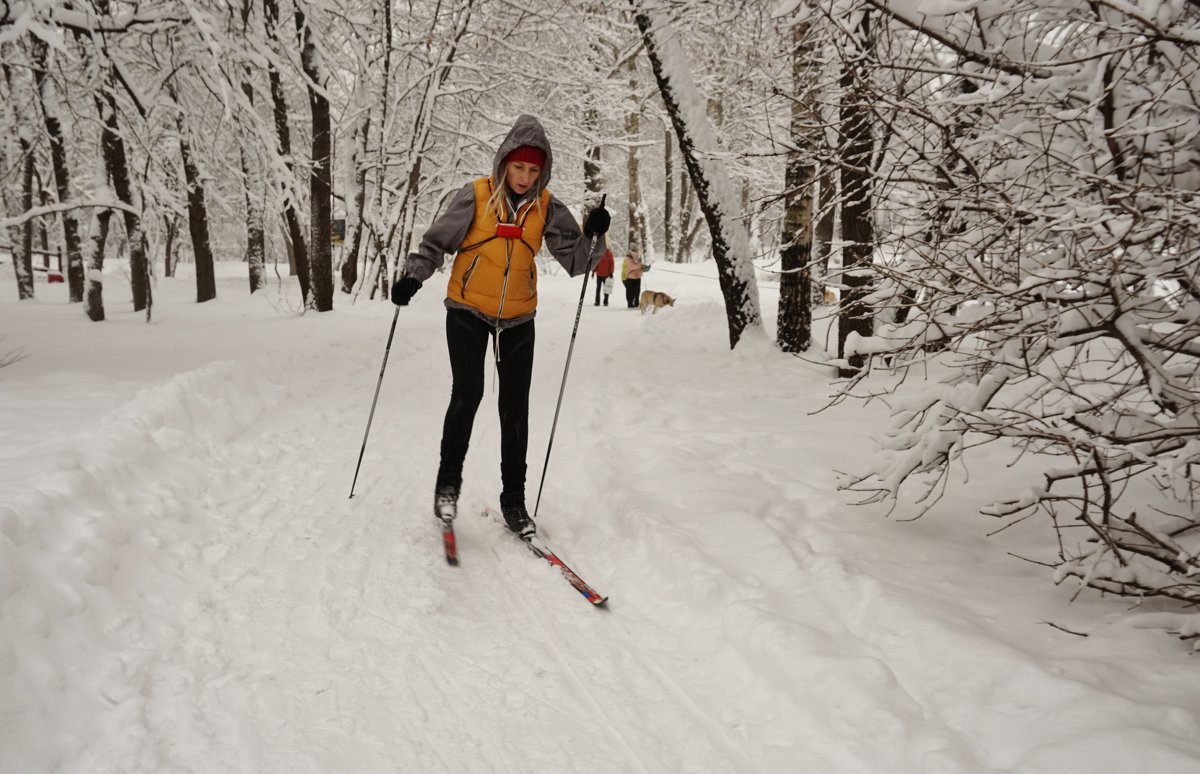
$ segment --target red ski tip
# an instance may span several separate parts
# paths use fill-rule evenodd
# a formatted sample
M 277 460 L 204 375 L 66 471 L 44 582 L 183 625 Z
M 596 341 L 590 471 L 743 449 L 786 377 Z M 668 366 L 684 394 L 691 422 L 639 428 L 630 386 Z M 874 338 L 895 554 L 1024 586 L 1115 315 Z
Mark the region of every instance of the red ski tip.
M 447 521 L 442 523 L 443 542 L 446 559 L 448 564 L 457 567 L 458 563 L 456 544 L 456 539 L 452 523 Z

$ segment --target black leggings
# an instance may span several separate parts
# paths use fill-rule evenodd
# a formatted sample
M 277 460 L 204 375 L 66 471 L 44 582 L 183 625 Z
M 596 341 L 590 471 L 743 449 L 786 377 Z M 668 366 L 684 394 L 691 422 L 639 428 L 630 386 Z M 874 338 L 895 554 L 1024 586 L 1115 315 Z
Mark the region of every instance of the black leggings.
M 641 283 L 641 278 L 625 279 L 624 282 L 626 293 L 627 306 L 631 308 L 638 307 L 640 303 Z
M 493 326 L 467 311 L 452 309 L 447 312 L 446 335 L 453 382 L 450 402 L 445 417 L 440 451 L 441 457 L 437 484 L 461 487 L 463 467 L 477 410 L 481 402 L 485 386 L 485 362 L 490 336 L 497 336 L 499 356 L 497 367 L 499 386 L 498 406 L 500 419 L 502 498 L 506 503 L 518 502 L 523 505 L 528 437 L 529 398 L 535 341 L 533 320 L 496 333 Z

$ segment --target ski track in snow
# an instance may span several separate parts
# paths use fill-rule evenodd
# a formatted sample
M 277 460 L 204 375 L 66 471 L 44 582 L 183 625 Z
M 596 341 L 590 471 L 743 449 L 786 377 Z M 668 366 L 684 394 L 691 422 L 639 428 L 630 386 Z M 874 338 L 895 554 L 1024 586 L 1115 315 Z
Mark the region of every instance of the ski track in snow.
M 183 371 L 93 417 L 75 444 L 48 444 L 11 504 L 0 507 L 0 604 L 8 634 L 0 639 L 0 770 L 19 772 L 735 772 L 1057 772 L 1089 746 L 1102 748 L 1116 773 L 1150 757 L 1157 770 L 1176 771 L 1199 755 L 1196 707 L 1156 705 L 1147 694 L 1111 692 L 1076 660 L 1045 667 L 1062 634 L 988 631 L 986 603 L 967 611 L 955 584 L 990 580 L 956 575 L 938 561 L 937 530 L 851 517 L 833 492 L 833 469 L 850 466 L 849 455 L 818 443 L 839 433 L 839 416 L 791 410 L 794 391 L 827 392 L 824 380 L 750 340 L 732 354 L 711 327 L 716 303 L 687 301 L 655 317 L 619 309 L 587 310 L 539 519 L 546 539 L 583 578 L 611 597 L 610 610 L 594 610 L 552 569 L 480 512 L 498 485 L 498 434 L 490 385 L 473 437 L 458 531 L 460 567 L 447 567 L 430 509 L 437 443 L 449 383 L 435 287 L 423 303 L 404 311 L 354 499 L 347 496 L 386 333 L 384 310 L 368 310 L 322 327 L 300 319 L 306 341 Z M 576 282 L 544 285 L 557 304 L 540 315 L 529 460 L 532 505 L 577 295 Z M 1104 717 L 1070 712 L 1079 704 L 1104 706 Z M 891 553 L 878 551 L 881 529 L 890 530 Z M 1045 596 L 1045 578 L 1032 578 L 1029 587 Z

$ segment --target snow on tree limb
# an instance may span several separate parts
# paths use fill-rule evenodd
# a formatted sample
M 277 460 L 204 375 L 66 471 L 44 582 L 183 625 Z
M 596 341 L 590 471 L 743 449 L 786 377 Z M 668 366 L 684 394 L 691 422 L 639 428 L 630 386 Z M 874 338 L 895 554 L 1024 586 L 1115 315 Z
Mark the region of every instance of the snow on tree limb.
M 665 15 L 659 14 L 656 0 L 630 0 L 665 105 L 672 121 L 683 157 L 709 227 L 722 292 L 725 298 L 731 348 L 735 347 L 747 328 L 763 335 L 754 268 L 751 260 L 749 237 L 741 221 L 742 209 L 725 167 L 724 154 L 706 113 L 707 103 L 697 90 L 687 60 Z

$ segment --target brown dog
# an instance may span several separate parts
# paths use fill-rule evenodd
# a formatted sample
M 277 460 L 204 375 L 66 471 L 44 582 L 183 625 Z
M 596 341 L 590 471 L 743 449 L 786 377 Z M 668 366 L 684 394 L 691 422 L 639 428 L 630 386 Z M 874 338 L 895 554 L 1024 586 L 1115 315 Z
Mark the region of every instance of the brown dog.
M 658 309 L 667 306 L 673 306 L 675 302 L 674 298 L 663 292 L 646 290 L 641 293 L 639 308 L 643 315 L 649 308 L 653 313 L 657 313 Z

